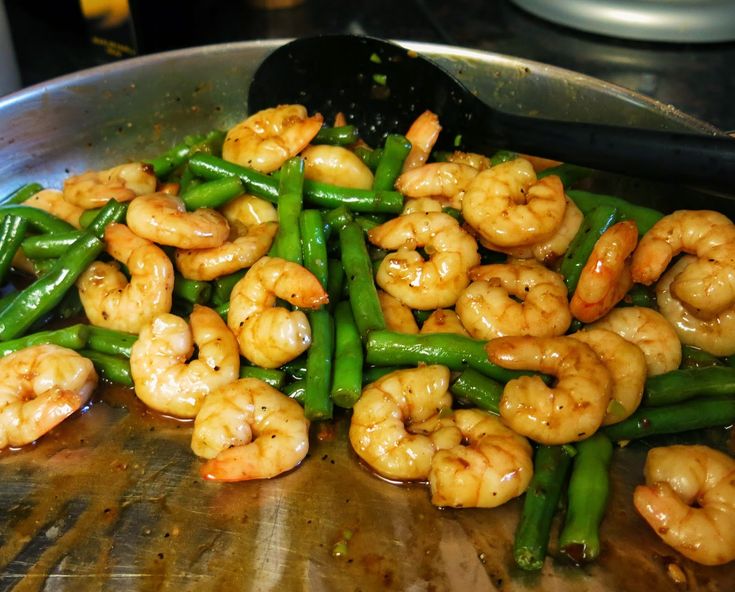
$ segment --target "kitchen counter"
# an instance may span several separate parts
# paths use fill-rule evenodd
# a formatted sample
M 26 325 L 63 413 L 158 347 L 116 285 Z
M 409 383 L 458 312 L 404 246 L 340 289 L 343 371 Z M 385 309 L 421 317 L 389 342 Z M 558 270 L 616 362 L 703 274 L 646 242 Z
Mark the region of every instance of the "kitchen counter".
M 308 0 L 293 8 L 274 10 L 255 9 L 243 1 L 208 2 L 204 0 L 161 0 L 155 4 L 160 14 L 145 17 L 138 23 L 142 54 L 181 47 L 250 39 L 292 37 L 316 33 L 362 33 L 389 38 L 436 42 L 475 48 L 527 58 L 585 73 L 632 89 L 667 103 L 727 130 L 735 130 L 735 43 L 699 44 L 673 44 L 630 41 L 588 34 L 552 24 L 531 15 L 505 0 L 486 2 L 479 0 L 372 0 L 368 2 L 337 0 Z M 89 44 L 77 2 L 70 0 L 42 3 L 5 0 L 14 38 L 23 83 L 28 85 L 104 62 L 100 51 Z

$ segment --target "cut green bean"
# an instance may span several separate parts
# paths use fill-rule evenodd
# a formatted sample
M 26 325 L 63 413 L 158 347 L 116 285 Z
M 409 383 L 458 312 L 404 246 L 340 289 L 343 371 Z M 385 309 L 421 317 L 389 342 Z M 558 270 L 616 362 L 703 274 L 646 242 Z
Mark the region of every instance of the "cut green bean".
M 359 135 L 357 128 L 353 125 L 345 125 L 334 127 L 322 127 L 312 141 L 312 144 L 323 144 L 339 146 L 348 146 L 358 141 Z
M 187 279 L 177 273 L 174 278 L 173 296 L 181 300 L 194 304 L 205 304 L 209 302 L 212 294 L 212 287 L 208 282 L 196 280 Z
M 651 407 L 656 407 L 678 403 L 694 398 L 727 396 L 735 398 L 735 368 L 723 366 L 709 366 L 711 367 L 680 369 L 647 378 L 645 387 L 644 404 Z
M 373 171 L 375 171 L 382 157 L 383 148 L 374 149 L 374 150 L 363 146 L 359 146 L 354 149 L 355 154 L 362 160 L 365 165 Z
M 43 186 L 37 183 L 30 183 L 19 187 L 15 190 L 1 199 L 0 204 L 21 204 L 34 195 L 44 189 Z
M 362 339 L 366 339 L 370 331 L 385 329 L 385 322 L 373 278 L 372 267 L 365 242 L 364 234 L 358 223 L 352 222 L 340 229 L 340 243 L 343 269 L 347 270 L 346 275 L 353 315 Z
M 87 229 L 88 227 L 96 217 L 102 208 L 92 209 L 86 210 L 82 213 L 79 219 L 79 223 L 82 229 Z
M 654 209 L 634 204 L 624 199 L 612 196 L 598 194 L 577 190 L 571 190 L 566 193 L 586 216 L 589 214 L 597 207 L 603 205 L 609 207 L 613 207 L 617 209 L 621 220 L 632 220 L 636 222 L 640 236 L 642 236 L 659 220 L 665 215 Z
M 568 163 L 563 163 L 557 166 L 548 168 L 538 173 L 537 178 L 540 179 L 551 175 L 555 175 L 559 177 L 565 189 L 569 188 L 576 183 L 592 175 L 595 172 L 591 169 Z
M 300 380 L 306 377 L 307 371 L 306 356 L 303 355 L 287 363 L 280 368 L 290 377 L 296 380 Z
M 221 152 L 221 147 L 226 133 L 218 130 L 210 131 L 206 136 L 199 135 L 186 137 L 184 142 L 175 146 L 166 152 L 151 160 L 147 161 L 152 167 L 154 173 L 159 179 L 164 177 L 176 168 L 180 166 L 190 157 L 195 154 L 217 154 Z
M 213 306 L 216 307 L 229 302 L 231 292 L 234 287 L 244 276 L 247 270 L 243 270 L 215 279 L 212 283 L 212 290 L 211 301 Z
M 282 392 L 287 396 L 297 401 L 302 405 L 304 405 L 306 394 L 306 388 L 304 379 L 287 384 L 283 389 Z
M 515 535 L 513 553 L 516 564 L 525 571 L 536 571 L 542 568 L 545 560 L 553 517 L 556 512 L 572 459 L 563 446 L 552 446 L 540 445 L 535 453 L 533 477 L 525 495 L 522 513 Z
M 29 225 L 28 220 L 13 214 L 5 216 L 0 223 L 0 285 L 4 284 L 8 272 L 11 266 L 13 258 L 18 250 L 25 236 L 26 231 Z
M 67 291 L 60 303 L 54 310 L 56 318 L 62 320 L 71 319 L 82 315 L 84 311 L 79 294 L 78 289 L 75 287 Z
M 459 377 L 451 384 L 450 389 L 453 394 L 467 401 L 473 405 L 496 415 L 499 415 L 499 406 L 503 391 L 503 385 L 473 369 L 469 368 L 461 373 Z
M 84 349 L 79 352 L 83 357 L 91 360 L 101 378 L 113 383 L 129 387 L 133 387 L 133 382 L 129 359 L 122 356 L 118 356 L 105 353 L 90 349 Z
M 181 198 L 185 205 L 187 210 L 193 211 L 199 208 L 217 208 L 225 204 L 231 200 L 243 194 L 245 190 L 241 181 L 235 177 L 225 177 L 223 178 L 214 180 L 188 187 L 187 191 L 181 193 Z
M 603 433 L 599 432 L 589 438 L 579 442 L 575 445 L 577 452 L 574 459 L 568 490 L 568 506 L 564 525 L 559 538 L 560 552 L 578 564 L 591 561 L 597 558 L 600 552 L 599 527 L 603 517 L 609 496 L 609 469 L 613 450 L 612 443 Z
M 323 219 L 325 226 L 325 235 L 328 239 L 332 234 L 336 234 L 340 228 L 353 221 L 353 215 L 346 207 L 341 206 L 330 210 L 326 210 L 323 214 Z
M 701 368 L 715 366 L 724 366 L 725 362 L 721 359 L 701 349 L 686 345 L 683 345 L 681 349 L 682 351 L 682 361 L 679 367 L 683 369 L 692 368 Z
M 624 441 L 642 438 L 653 435 L 672 434 L 710 427 L 728 426 L 735 423 L 735 398 L 730 397 L 723 398 L 697 399 L 667 406 L 639 408 L 636 412 L 624 421 L 604 428 L 604 432 L 614 441 Z
M 138 335 L 107 328 L 99 327 L 90 325 L 87 343 L 87 348 L 102 353 L 130 358 L 132 345 L 137 341 Z
M 411 150 L 411 143 L 405 136 L 397 134 L 389 134 L 386 139 L 384 149 L 374 175 L 373 189 L 377 191 L 388 191 L 393 190 L 396 179 L 400 174 L 405 160 Z
M 31 236 L 24 239 L 21 244 L 24 254 L 31 259 L 37 259 L 56 258 L 60 256 L 69 249 L 74 242 L 80 237 L 83 231 L 77 230 L 48 234 L 43 234 Z
M 601 205 L 585 216 L 584 220 L 562 261 L 560 269 L 570 296 L 574 293 L 582 271 L 594 248 L 597 241 L 605 231 L 618 221 L 618 212 L 616 208 L 605 205 Z
M 83 324 L 76 324 L 57 330 L 43 331 L 24 336 L 16 339 L 0 342 L 0 357 L 3 357 L 11 353 L 25 348 L 39 345 L 52 344 L 71 349 L 78 350 L 84 348 L 87 343 L 89 333 L 88 326 Z
M 361 395 L 362 387 L 363 355 L 362 344 L 349 302 L 343 301 L 337 304 L 334 317 L 335 329 L 335 347 L 333 380 L 331 391 L 331 398 L 336 405 L 343 408 L 351 408 Z
M 276 389 L 280 391 L 283 389 L 286 383 L 286 373 L 278 369 L 271 369 L 248 365 L 241 365 L 239 373 L 239 378 L 255 378 L 261 380 Z
M 307 372 L 305 380 L 305 387 L 304 410 L 308 420 L 322 420 L 331 419 L 333 414 L 333 404 L 330 395 L 334 341 L 334 329 L 331 314 L 325 309 L 309 311 L 308 316 L 312 334 L 312 341 L 307 353 Z
M 499 164 L 513 160 L 519 157 L 518 153 L 507 150 L 499 150 L 491 156 L 491 166 L 496 166 Z
M 106 205 L 99 209 L 98 213 L 95 217 L 85 229 L 86 233 L 91 233 L 99 239 L 104 239 L 105 230 L 108 224 L 121 222 L 124 218 L 126 214 L 128 205 L 127 203 L 121 203 L 111 199 Z
M 323 230 L 324 226 L 321 213 L 317 210 L 310 209 L 302 211 L 299 220 L 299 224 L 302 246 L 302 251 L 304 267 L 310 271 L 320 282 L 325 289 L 328 287 L 328 259 L 326 242 Z
M 655 292 L 648 287 L 638 284 L 634 284 L 632 288 L 627 293 L 621 302 L 619 306 L 636 306 L 656 309 L 657 307 Z
M 0 220 L 5 217 L 12 214 L 27 220 L 30 227 L 39 232 L 46 234 L 60 232 L 66 232 L 75 229 L 72 225 L 57 217 L 41 209 L 23 205 L 0 205 Z
M 279 257 L 298 264 L 302 264 L 302 247 L 299 220 L 303 205 L 304 161 L 300 158 L 294 158 L 289 160 L 283 165 L 279 186 L 279 195 L 277 208 L 279 225 L 278 232 L 274 241 L 274 247 Z
M 344 289 L 344 280 L 345 276 L 341 261 L 337 259 L 330 259 L 328 261 L 327 285 L 326 290 L 328 294 L 329 300 L 327 307 L 329 311 L 333 313 L 336 306 L 341 301 Z
M 384 376 L 393 372 L 407 368 L 406 366 L 370 366 L 363 369 L 363 374 L 362 379 L 363 385 L 369 384 L 378 380 Z

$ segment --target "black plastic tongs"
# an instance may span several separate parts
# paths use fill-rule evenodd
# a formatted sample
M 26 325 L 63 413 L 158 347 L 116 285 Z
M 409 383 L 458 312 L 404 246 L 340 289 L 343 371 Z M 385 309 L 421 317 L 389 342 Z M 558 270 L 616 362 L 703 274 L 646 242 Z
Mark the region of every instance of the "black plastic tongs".
M 660 131 L 596 124 L 551 120 L 502 112 L 488 105 L 438 65 L 399 45 L 375 38 L 349 35 L 331 35 L 297 39 L 278 48 L 265 59 L 256 72 L 249 91 L 250 112 L 284 103 L 300 103 L 327 116 L 343 110 L 350 122 L 358 126 L 362 137 L 375 146 L 380 142 L 384 131 L 404 133 L 415 118 L 427 108 L 438 114 L 446 137 L 461 137 L 462 144 L 473 151 L 486 153 L 504 148 L 611 172 L 735 193 L 735 140 L 722 136 Z

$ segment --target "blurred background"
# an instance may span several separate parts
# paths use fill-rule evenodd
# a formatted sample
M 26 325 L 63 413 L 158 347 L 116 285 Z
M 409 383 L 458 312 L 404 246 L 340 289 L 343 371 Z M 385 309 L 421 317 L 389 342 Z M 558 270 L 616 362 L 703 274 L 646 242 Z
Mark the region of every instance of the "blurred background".
M 571 69 L 628 87 L 669 104 L 727 130 L 735 130 L 735 43 L 727 37 L 735 38 L 735 3 L 731 0 L 678 0 L 674 2 L 649 1 L 561 0 L 550 2 L 523 0 L 361 0 L 4 0 L 12 46 L 0 10 L 0 94 L 18 86 L 26 86 L 91 66 L 150 53 L 184 47 L 263 38 L 286 38 L 319 33 L 361 33 L 388 38 L 436 42 L 504 53 Z M 13 64 L 13 47 L 17 69 Z

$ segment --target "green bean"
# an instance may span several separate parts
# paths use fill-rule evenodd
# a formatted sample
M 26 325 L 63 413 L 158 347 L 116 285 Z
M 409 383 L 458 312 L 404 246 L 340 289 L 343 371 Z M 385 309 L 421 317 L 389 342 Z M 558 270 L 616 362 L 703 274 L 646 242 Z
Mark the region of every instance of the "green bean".
M 342 298 L 344 287 L 344 282 L 345 274 L 340 260 L 329 258 L 328 263 L 327 285 L 326 289 L 329 299 L 328 310 L 333 313 L 335 308 Z
M 340 243 L 343 269 L 348 270 L 346 273 L 353 315 L 362 339 L 366 339 L 369 331 L 385 329 L 385 322 L 373 278 L 372 268 L 366 246 L 363 231 L 357 223 L 353 222 L 346 225 L 340 229 Z
M 305 389 L 304 408 L 307 419 L 312 420 L 320 420 L 331 419 L 333 412 L 333 404 L 330 395 L 330 387 L 332 372 L 332 365 L 334 342 L 334 330 L 332 318 L 326 308 L 321 310 L 309 311 L 308 316 L 312 334 L 312 341 L 307 353 L 307 373 L 305 379 Z
M 624 441 L 662 434 L 671 434 L 704 428 L 730 425 L 735 423 L 735 398 L 731 397 L 724 398 L 698 399 L 660 407 L 651 407 L 639 408 L 635 413 L 625 420 L 619 423 L 605 427 L 604 431 L 613 441 Z
M 516 564 L 526 571 L 540 570 L 543 566 L 547 551 L 551 526 L 566 480 L 571 458 L 564 447 L 540 445 L 535 453 L 533 477 L 525 496 L 521 517 L 516 530 L 513 553 Z
M 307 371 L 306 356 L 303 355 L 287 363 L 280 368 L 290 377 L 296 380 L 301 380 L 306 377 Z
M 0 204 L 20 204 L 37 193 L 43 190 L 43 186 L 37 183 L 28 183 L 30 184 L 23 185 L 19 187 L 12 192 L 1 199 L 0 200 Z
M 91 360 L 100 376 L 107 381 L 129 387 L 133 387 L 133 382 L 129 360 L 124 357 L 109 354 L 90 349 L 84 349 L 79 352 L 82 356 Z
M 333 233 L 338 232 L 341 227 L 353 221 L 353 214 L 344 206 L 340 206 L 330 210 L 325 210 L 322 215 L 325 227 L 325 237 L 328 239 Z
M 312 141 L 312 144 L 325 144 L 339 146 L 348 146 L 358 141 L 359 135 L 357 128 L 353 125 L 345 125 L 334 127 L 322 127 Z
M 189 189 L 201 184 L 201 181 L 196 178 L 190 167 L 186 165 L 183 170 L 181 177 L 179 181 L 179 195 L 184 195 Z
M 476 370 L 482 374 L 503 383 L 522 375 L 526 375 L 530 373 L 509 370 L 496 365 L 489 361 L 485 348 L 486 342 L 455 334 L 406 334 L 383 330 L 374 330 L 369 333 L 366 345 L 366 360 L 369 364 L 414 366 L 419 363 L 444 365 L 455 371 L 463 371 L 468 368 Z
M 76 230 L 70 231 L 30 236 L 24 239 L 21 244 L 24 254 L 31 259 L 57 258 L 67 251 L 71 246 L 81 235 L 84 231 Z
M 0 297 L 0 312 L 14 299 L 18 292 L 13 288 L 7 293 Z
M 677 403 L 694 398 L 727 396 L 735 398 L 735 368 L 720 366 L 711 366 L 709 367 L 681 369 L 650 377 L 646 380 L 644 402 L 646 406 L 657 407 Z
M 591 437 L 576 444 L 577 453 L 574 460 L 568 491 L 568 504 L 565 522 L 559 538 L 560 551 L 577 564 L 591 561 L 597 558 L 600 552 L 599 527 L 603 517 L 609 496 L 609 469 L 613 450 L 611 441 L 600 431 Z
M 115 223 L 122 221 L 127 211 L 127 203 L 121 203 L 111 199 L 108 203 L 99 210 L 98 213 L 85 229 L 86 232 L 92 234 L 100 239 L 104 239 L 105 230 L 108 224 Z
M 449 207 L 443 207 L 442 212 L 447 214 L 451 216 L 461 224 L 463 223 L 463 219 L 462 215 L 461 210 L 455 208 Z
M 43 331 L 27 335 L 16 339 L 0 342 L 0 357 L 3 357 L 15 351 L 29 347 L 39 345 L 52 344 L 71 349 L 78 350 L 84 348 L 87 342 L 89 333 L 88 326 L 83 324 L 76 324 L 61 329 L 48 331 Z
M 215 279 L 212 283 L 212 290 L 211 301 L 213 306 L 216 307 L 229 302 L 230 295 L 234 287 L 244 276 L 247 270 L 243 270 Z
M 592 175 L 595 172 L 591 169 L 568 163 L 563 163 L 557 166 L 548 168 L 538 173 L 537 178 L 540 179 L 551 175 L 555 175 L 559 177 L 565 189 L 567 189 L 576 183 Z
M 57 217 L 41 209 L 23 205 L 0 205 L 0 220 L 9 215 L 15 215 L 25 219 L 31 228 L 46 234 L 74 230 L 73 226 Z
M 181 300 L 194 304 L 205 304 L 209 302 L 212 291 L 212 287 L 208 282 L 188 279 L 176 273 L 174 279 L 173 296 Z
M 153 172 L 159 179 L 164 177 L 169 174 L 172 170 L 178 167 L 194 154 L 199 153 L 218 153 L 221 149 L 222 144 L 225 136 L 224 132 L 216 130 L 208 133 L 206 136 L 190 136 L 185 138 L 184 142 L 175 146 L 161 155 L 151 160 L 147 161 L 153 168 Z
M 91 223 L 95 218 L 102 208 L 92 209 L 86 210 L 82 213 L 79 219 L 79 223 L 82 229 L 86 229 Z
M 302 263 L 302 250 L 299 221 L 303 205 L 304 161 L 300 158 L 294 158 L 288 160 L 283 166 L 279 185 L 278 212 L 279 229 L 274 242 L 274 247 L 279 257 L 300 264 Z
M 326 289 L 328 282 L 328 263 L 327 248 L 323 230 L 324 226 L 321 213 L 317 210 L 310 209 L 302 211 L 299 220 L 299 224 L 302 246 L 302 252 L 304 265 L 311 273 L 315 275 L 322 285 Z
M 499 415 L 499 405 L 503 392 L 503 385 L 491 379 L 475 370 L 468 368 L 461 373 L 450 386 L 451 393 L 467 401 L 473 405 L 496 415 Z
M 359 146 L 354 149 L 355 154 L 362 160 L 365 165 L 373 171 L 375 171 L 382 157 L 383 149 L 379 148 L 374 150 L 363 146 Z
M 289 397 L 297 401 L 301 404 L 304 405 L 306 394 L 306 388 L 304 379 L 287 384 L 283 389 L 282 392 Z
M 84 311 L 78 291 L 75 286 L 66 293 L 60 303 L 55 309 L 55 314 L 56 318 L 64 320 L 73 318 L 81 315 Z
M 47 259 L 37 259 L 32 261 L 33 267 L 33 272 L 36 278 L 40 278 L 44 276 L 50 272 L 54 267 L 57 264 L 58 258 L 51 258 Z
M 397 134 L 389 134 L 386 139 L 382 155 L 375 171 L 373 189 L 377 191 L 388 191 L 393 190 L 396 179 L 400 174 L 405 160 L 411 150 L 411 143 L 405 136 Z
M 137 341 L 138 335 L 108 328 L 99 327 L 90 325 L 86 347 L 95 351 L 106 354 L 120 356 L 128 358 L 130 357 L 133 344 Z
M 227 321 L 228 314 L 230 305 L 229 301 L 227 301 L 218 306 L 215 306 L 214 309 L 223 319 L 223 320 Z
M 683 345 L 681 349 L 682 351 L 682 361 L 679 368 L 701 368 L 713 366 L 724 366 L 725 364 L 723 360 L 701 349 L 686 345 Z
M 656 309 L 657 306 L 655 293 L 648 287 L 640 284 L 634 284 L 632 288 L 627 293 L 619 305 L 624 306 L 636 306 Z
M 591 254 L 597 241 L 604 232 L 618 220 L 618 211 L 613 207 L 602 205 L 585 215 L 585 219 L 563 258 L 560 269 L 568 289 L 570 296 L 574 293 L 583 268 Z
M 359 333 L 357 329 L 349 302 L 343 301 L 336 305 L 334 321 L 335 325 L 335 349 L 333 381 L 331 391 L 331 398 L 336 405 L 343 408 L 351 408 L 360 397 L 362 389 L 363 351 Z
M 623 199 L 617 197 L 593 193 L 577 190 L 571 190 L 566 193 L 586 216 L 589 214 L 597 207 L 603 205 L 608 207 L 618 209 L 620 220 L 632 220 L 636 222 L 640 236 L 644 235 L 656 222 L 662 218 L 664 214 L 654 209 L 633 204 Z
M 261 380 L 276 389 L 281 391 L 284 387 L 286 382 L 286 373 L 278 369 L 271 369 L 248 365 L 241 365 L 239 373 L 239 378 L 255 378 Z
M 6 275 L 11 266 L 12 260 L 23 240 L 28 226 L 28 220 L 19 216 L 11 214 L 5 216 L 0 223 L 0 286 L 5 282 Z
M 518 153 L 506 150 L 499 150 L 491 156 L 491 166 L 496 166 L 499 164 L 513 160 L 519 157 Z
M 372 383 L 378 380 L 384 376 L 393 372 L 407 368 L 406 366 L 370 366 L 363 369 L 362 381 L 363 385 Z
M 185 205 L 187 210 L 193 211 L 199 208 L 217 208 L 225 204 L 236 197 L 242 195 L 245 191 L 243 185 L 239 179 L 235 177 L 226 177 L 206 182 L 188 188 L 186 193 L 181 192 L 181 198 Z

